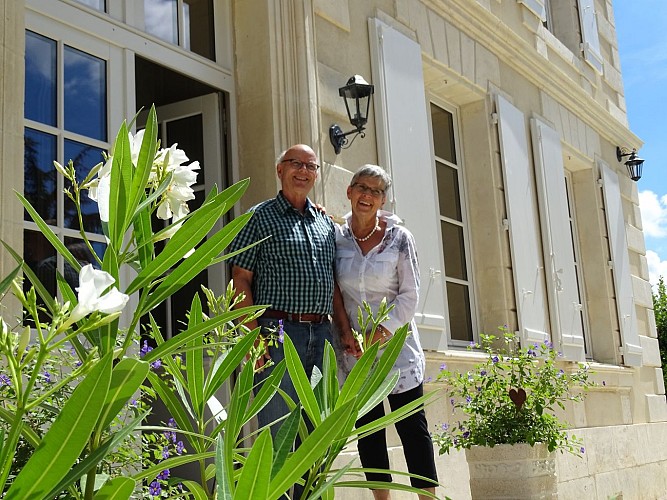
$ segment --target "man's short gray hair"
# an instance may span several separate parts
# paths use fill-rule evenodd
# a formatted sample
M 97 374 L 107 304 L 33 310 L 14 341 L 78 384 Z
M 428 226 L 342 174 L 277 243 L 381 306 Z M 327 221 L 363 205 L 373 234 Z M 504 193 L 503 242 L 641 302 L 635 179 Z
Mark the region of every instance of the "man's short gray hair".
M 392 183 L 392 180 L 388 173 L 382 168 L 379 166 L 371 164 L 366 164 L 359 168 L 353 176 L 350 182 L 350 186 L 356 184 L 360 177 L 364 177 L 379 178 L 382 182 L 384 186 L 382 190 L 386 191 L 389 189 Z
M 284 150 L 276 157 L 275 167 L 276 165 L 276 167 L 281 163 L 282 163 L 288 150 L 288 149 Z

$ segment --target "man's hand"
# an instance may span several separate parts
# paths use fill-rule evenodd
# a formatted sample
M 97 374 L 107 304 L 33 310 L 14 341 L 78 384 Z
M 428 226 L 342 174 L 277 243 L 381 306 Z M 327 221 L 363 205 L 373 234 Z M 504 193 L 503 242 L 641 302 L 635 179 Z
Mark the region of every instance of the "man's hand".
M 351 329 L 347 329 L 347 330 L 341 333 L 340 337 L 341 343 L 346 353 L 358 359 L 362 355 L 362 351 L 359 347 L 358 343 L 353 334 Z

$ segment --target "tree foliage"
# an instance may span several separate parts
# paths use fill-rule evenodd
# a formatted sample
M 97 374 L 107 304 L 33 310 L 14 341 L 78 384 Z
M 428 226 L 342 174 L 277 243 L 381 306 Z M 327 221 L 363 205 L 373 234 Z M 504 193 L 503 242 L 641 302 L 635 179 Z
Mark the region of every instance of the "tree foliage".
M 664 281 L 664 278 L 661 276 L 658 281 L 657 292 L 653 294 L 653 302 L 656 324 L 658 338 L 662 364 L 663 372 L 663 376 L 667 386 L 667 288 Z

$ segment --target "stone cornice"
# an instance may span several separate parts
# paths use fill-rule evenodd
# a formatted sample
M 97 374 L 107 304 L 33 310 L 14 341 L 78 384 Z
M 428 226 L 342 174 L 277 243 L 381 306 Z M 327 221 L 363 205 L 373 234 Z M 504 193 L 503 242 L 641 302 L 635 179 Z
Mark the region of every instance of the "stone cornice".
M 419 0 L 425 5 L 484 46 L 504 63 L 518 72 L 537 87 L 550 95 L 561 104 L 574 112 L 604 138 L 614 144 L 640 145 L 642 141 L 624 125 L 614 118 L 604 107 L 594 100 L 584 89 L 537 52 L 535 48 L 489 11 L 474 0 L 447 0 L 447 4 L 437 0 Z

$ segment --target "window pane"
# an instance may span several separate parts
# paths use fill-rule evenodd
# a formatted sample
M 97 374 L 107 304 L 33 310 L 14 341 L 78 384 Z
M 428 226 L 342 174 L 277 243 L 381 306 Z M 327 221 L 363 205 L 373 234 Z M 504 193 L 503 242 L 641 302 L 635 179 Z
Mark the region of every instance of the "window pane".
M 69 237 L 64 240 L 65 245 L 72 254 L 82 266 L 90 264 L 96 269 L 100 269 L 101 266 L 86 244 L 82 239 Z M 64 264 L 65 276 L 70 286 L 78 286 L 78 274 L 66 261 Z M 91 242 L 92 249 L 102 261 L 107 244 L 100 242 Z
M 431 113 L 433 132 L 434 151 L 436 156 L 453 164 L 456 164 L 456 156 L 453 123 L 453 118 L 452 114 L 432 104 L 431 107 Z
M 102 149 L 71 140 L 65 140 L 65 149 L 64 153 L 65 163 L 71 159 L 74 165 L 78 182 L 81 182 L 95 165 L 103 160 Z M 89 232 L 93 232 L 99 234 L 103 234 L 99 214 L 98 203 L 88 198 L 88 191 L 83 191 L 81 195 L 81 209 L 84 229 Z M 64 227 L 75 229 L 79 229 L 79 222 L 74 203 L 69 198 L 65 198 L 65 204 Z
M 202 114 L 198 114 L 189 117 L 168 122 L 167 125 L 167 146 L 177 143 L 179 148 L 185 152 L 189 159 L 188 164 L 194 161 L 199 161 L 201 169 L 198 172 L 197 181 L 197 185 L 204 185 L 203 144 L 202 140 L 203 134 Z
M 48 224 L 56 225 L 57 210 L 56 199 L 57 181 L 55 168 L 52 161 L 57 158 L 56 145 L 56 136 L 25 127 L 24 138 L 25 143 L 24 150 L 24 195 L 40 215 Z M 32 220 L 26 211 L 23 220 Z
M 438 193 L 439 207 L 441 216 L 442 216 L 462 222 L 461 204 L 458 179 L 458 173 L 456 169 L 442 163 L 436 161 L 436 169 Z
M 144 0 L 144 21 L 146 32 L 172 44 L 178 44 L 177 0 Z
M 183 12 L 184 34 L 183 47 L 211 60 L 215 60 L 213 0 L 184 0 L 183 5 Z
M 462 227 L 443 221 L 441 221 L 441 226 L 444 251 L 445 269 L 445 275 L 450 278 L 454 278 L 463 280 L 467 280 L 467 274 L 463 231 Z
M 52 297 L 55 297 L 56 287 L 56 252 L 52 245 L 40 231 L 24 230 L 24 258 L 26 263 L 35 273 Z M 24 282 L 24 289 L 29 289 L 32 285 L 27 278 Z
M 26 35 L 25 60 L 25 97 L 24 101 L 25 111 L 25 118 L 49 125 L 56 126 L 56 79 L 57 73 L 56 68 L 57 58 L 56 53 L 57 47 L 55 41 L 44 37 L 27 30 Z
M 106 85 L 106 62 L 100 59 L 70 47 L 65 47 L 64 60 L 64 75 L 66 84 L 64 87 L 65 129 L 89 137 L 105 141 L 107 140 Z
M 447 293 L 449 312 L 449 317 L 451 332 L 451 336 L 453 340 L 471 341 L 473 339 L 472 324 L 470 312 L 470 305 L 468 287 L 464 285 L 448 282 L 447 285 Z
M 102 12 L 105 12 L 105 0 L 75 0 L 80 3 Z

